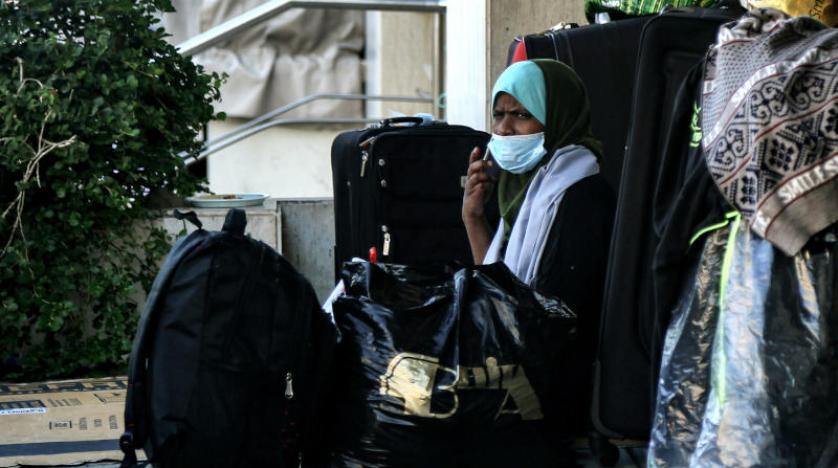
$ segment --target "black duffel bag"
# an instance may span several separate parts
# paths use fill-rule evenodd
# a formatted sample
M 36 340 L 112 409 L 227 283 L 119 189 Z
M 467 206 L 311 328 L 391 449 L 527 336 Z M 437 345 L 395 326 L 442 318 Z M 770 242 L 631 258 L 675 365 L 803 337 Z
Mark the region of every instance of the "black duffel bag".
M 576 316 L 560 300 L 541 295 L 517 280 L 504 264 L 470 267 L 454 272 L 423 270 L 402 266 L 347 263 L 341 275 L 347 292 L 332 305 L 340 336 L 335 365 L 334 420 L 334 467 L 462 467 L 557 466 L 566 462 L 569 433 L 564 426 L 572 402 L 566 397 L 569 385 L 563 372 L 575 333 Z

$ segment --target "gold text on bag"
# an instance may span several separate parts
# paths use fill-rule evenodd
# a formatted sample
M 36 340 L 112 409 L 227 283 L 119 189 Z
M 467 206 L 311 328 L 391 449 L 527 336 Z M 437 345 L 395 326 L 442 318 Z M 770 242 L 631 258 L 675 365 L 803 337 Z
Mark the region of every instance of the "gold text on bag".
M 435 357 L 412 353 L 400 353 L 391 359 L 385 374 L 380 377 L 380 394 L 395 397 L 404 401 L 404 414 L 430 418 L 450 418 L 458 409 L 458 391 L 500 390 L 506 392 L 495 417 L 505 414 L 517 414 L 524 420 L 537 420 L 543 418 L 540 403 L 526 376 L 522 366 L 515 364 L 499 365 L 494 357 L 486 358 L 486 366 L 472 367 L 458 366 L 454 368 L 441 366 Z M 432 402 L 435 397 L 452 399 L 453 403 L 449 412 L 432 412 Z

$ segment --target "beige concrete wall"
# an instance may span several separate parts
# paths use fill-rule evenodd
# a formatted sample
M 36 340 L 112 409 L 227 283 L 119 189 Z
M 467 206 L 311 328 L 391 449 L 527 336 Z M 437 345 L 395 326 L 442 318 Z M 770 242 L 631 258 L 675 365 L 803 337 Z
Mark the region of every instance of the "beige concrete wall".
M 435 15 L 427 13 L 395 12 L 368 12 L 367 17 L 367 65 L 366 82 L 368 94 L 426 97 L 433 97 L 438 91 L 434 69 L 435 51 Z M 433 104 L 396 102 L 370 102 L 367 107 L 368 117 L 388 117 L 399 114 L 411 115 L 419 112 L 436 114 Z
M 446 54 L 446 88 L 449 95 L 449 121 L 488 130 L 489 95 L 493 83 L 505 67 L 508 47 L 513 38 L 518 35 L 543 31 L 560 22 L 586 23 L 584 16 L 584 2 L 580 0 L 450 0 L 448 6 Z
M 207 163 L 209 187 L 214 193 L 265 193 L 276 198 L 305 198 L 332 197 L 331 144 L 337 134 L 350 129 L 364 127 L 363 123 L 352 126 L 326 126 L 322 127 L 304 126 L 275 127 L 264 131 L 210 156 Z M 222 122 L 212 122 L 209 127 L 209 139 L 215 138 L 233 129 L 245 121 L 237 119 L 230 119 Z
M 334 250 L 335 237 L 334 214 L 334 206 L 331 199 L 311 199 L 307 200 L 277 200 L 282 216 L 282 252 L 286 259 L 304 276 L 311 282 L 321 304 L 335 287 L 334 272 L 335 267 Z
M 580 24 L 587 24 L 584 14 L 584 2 L 580 0 L 488 0 L 487 36 L 488 54 L 488 82 L 493 83 L 505 68 L 508 48 L 511 41 L 516 35 L 543 31 L 560 22 L 574 22 Z

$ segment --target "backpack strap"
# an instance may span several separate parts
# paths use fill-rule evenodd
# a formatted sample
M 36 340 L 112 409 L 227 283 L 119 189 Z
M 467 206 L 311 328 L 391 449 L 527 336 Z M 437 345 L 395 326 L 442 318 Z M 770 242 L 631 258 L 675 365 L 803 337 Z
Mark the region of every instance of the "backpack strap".
M 184 220 L 188 221 L 199 229 L 203 228 L 202 227 L 202 223 L 199 219 L 195 211 L 182 212 L 178 209 L 174 209 L 173 214 L 174 217 L 179 220 L 184 221 Z M 184 228 L 185 230 L 185 223 Z
M 238 236 L 244 236 L 245 228 L 247 224 L 247 220 L 245 211 L 239 208 L 231 208 L 226 215 L 222 230 L 225 232 Z
M 125 431 L 119 439 L 119 446 L 125 456 L 119 468 L 130 468 L 137 464 L 136 450 L 143 447 L 148 437 L 147 405 L 148 397 L 146 385 L 146 362 L 150 344 L 152 340 L 153 327 L 157 320 L 157 310 L 172 277 L 182 259 L 194 251 L 209 235 L 208 231 L 198 230 L 176 242 L 160 270 L 153 284 L 140 319 L 133 343 L 129 362 L 127 391 L 124 418 Z
M 137 464 L 136 452 L 133 445 L 133 433 L 130 431 L 126 431 L 120 436 L 119 443 L 120 448 L 123 453 L 123 459 L 118 468 L 134 468 Z

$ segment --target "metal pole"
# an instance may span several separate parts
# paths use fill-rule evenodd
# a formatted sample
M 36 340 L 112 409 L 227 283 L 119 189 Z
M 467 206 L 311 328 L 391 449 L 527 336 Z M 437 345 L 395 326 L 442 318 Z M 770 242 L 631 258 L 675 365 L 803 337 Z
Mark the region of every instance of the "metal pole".
M 180 53 L 185 56 L 194 55 L 230 38 L 242 31 L 272 18 L 285 11 L 292 8 L 315 8 L 393 11 L 434 12 L 444 12 L 445 8 L 444 0 L 294 0 L 271 0 L 247 12 L 210 29 L 176 46 Z

